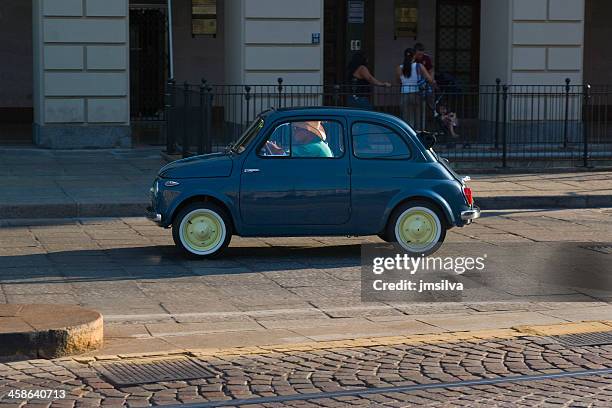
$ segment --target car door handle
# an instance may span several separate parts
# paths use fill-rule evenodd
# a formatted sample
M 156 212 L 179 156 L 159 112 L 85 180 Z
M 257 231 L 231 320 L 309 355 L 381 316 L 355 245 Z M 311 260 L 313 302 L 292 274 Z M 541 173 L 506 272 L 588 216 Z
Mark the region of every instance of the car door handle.
M 243 173 L 255 173 L 260 172 L 260 169 L 254 168 L 247 168 L 243 170 Z

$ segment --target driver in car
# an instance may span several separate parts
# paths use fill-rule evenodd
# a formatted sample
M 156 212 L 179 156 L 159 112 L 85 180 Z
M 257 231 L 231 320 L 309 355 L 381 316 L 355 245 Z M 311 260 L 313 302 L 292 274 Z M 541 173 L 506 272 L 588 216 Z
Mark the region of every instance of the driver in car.
M 326 142 L 327 136 L 321 121 L 305 121 L 303 122 L 293 122 L 291 126 L 292 128 L 292 157 L 333 157 L 333 153 Z M 286 153 L 283 149 L 272 142 L 268 140 L 267 147 L 273 155 L 285 155 Z

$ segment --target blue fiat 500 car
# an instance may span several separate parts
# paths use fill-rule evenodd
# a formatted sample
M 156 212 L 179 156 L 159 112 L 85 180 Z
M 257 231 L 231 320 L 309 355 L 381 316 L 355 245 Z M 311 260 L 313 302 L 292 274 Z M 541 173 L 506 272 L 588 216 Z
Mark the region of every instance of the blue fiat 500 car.
M 151 189 L 151 204 L 146 214 L 162 227 L 171 227 L 175 243 L 182 250 L 190 254 L 206 257 L 216 256 L 227 247 L 233 234 L 244 237 L 269 236 L 289 236 L 378 235 L 386 241 L 397 242 L 408 252 L 414 254 L 430 254 L 443 243 L 447 229 L 467 225 L 481 214 L 479 208 L 474 206 L 472 191 L 458 175 L 432 150 L 433 141 L 416 134 L 405 122 L 394 116 L 366 110 L 337 108 L 298 108 L 266 111 L 259 115 L 238 140 L 223 152 L 192 157 L 170 163 L 161 169 Z

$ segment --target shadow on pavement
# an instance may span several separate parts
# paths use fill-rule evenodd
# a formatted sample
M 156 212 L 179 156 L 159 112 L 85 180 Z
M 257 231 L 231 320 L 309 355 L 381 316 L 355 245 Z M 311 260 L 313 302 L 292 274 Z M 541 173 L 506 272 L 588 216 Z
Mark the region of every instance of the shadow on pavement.
M 40 284 L 153 279 L 162 279 L 195 276 L 242 274 L 247 273 L 300 270 L 305 269 L 322 269 L 360 266 L 360 244 L 311 247 L 296 246 L 254 247 L 229 247 L 221 257 L 216 259 L 198 259 L 182 254 L 173 246 L 155 246 L 89 250 L 60 251 L 51 253 L 0 257 L 0 284 Z

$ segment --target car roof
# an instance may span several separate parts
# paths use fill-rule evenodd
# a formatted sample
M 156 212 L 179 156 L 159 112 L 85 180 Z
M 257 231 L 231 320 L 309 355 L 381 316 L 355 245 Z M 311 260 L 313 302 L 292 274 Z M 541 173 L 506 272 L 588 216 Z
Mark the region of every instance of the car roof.
M 357 116 L 365 118 L 377 118 L 395 121 L 399 121 L 400 119 L 392 115 L 380 112 L 365 109 L 341 107 L 332 107 L 310 106 L 308 107 L 285 108 L 277 109 L 268 109 L 260 114 L 265 117 L 278 118 L 293 116 L 305 116 L 328 115 Z

